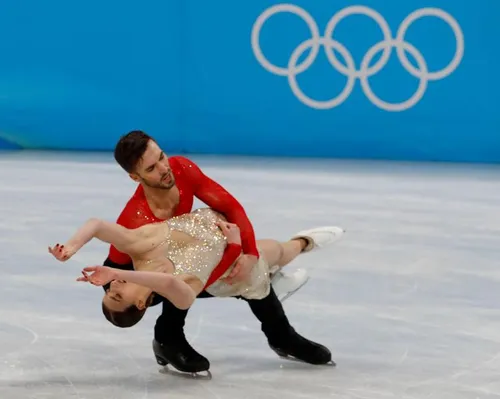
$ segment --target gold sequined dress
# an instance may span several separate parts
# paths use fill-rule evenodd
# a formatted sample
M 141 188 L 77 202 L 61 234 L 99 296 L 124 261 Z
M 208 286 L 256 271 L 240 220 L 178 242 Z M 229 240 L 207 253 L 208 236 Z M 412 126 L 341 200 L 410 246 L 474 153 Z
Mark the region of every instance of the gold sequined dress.
M 165 248 L 167 257 L 171 260 L 175 267 L 174 275 L 187 274 L 196 276 L 205 285 L 210 275 L 222 258 L 227 244 L 226 238 L 216 223 L 219 219 L 219 214 L 211 209 L 207 208 L 202 208 L 189 213 L 174 217 L 166 221 L 171 231 L 176 231 L 184 233 L 194 239 L 186 241 L 174 241 L 171 234 L 167 240 Z M 259 260 L 252 270 L 251 276 L 248 281 L 229 285 L 220 279 L 206 289 L 209 294 L 219 297 L 242 296 L 248 299 L 261 299 L 267 296 L 270 290 L 269 266 L 260 253 Z M 230 272 L 233 266 L 231 266 L 222 278 L 226 277 Z

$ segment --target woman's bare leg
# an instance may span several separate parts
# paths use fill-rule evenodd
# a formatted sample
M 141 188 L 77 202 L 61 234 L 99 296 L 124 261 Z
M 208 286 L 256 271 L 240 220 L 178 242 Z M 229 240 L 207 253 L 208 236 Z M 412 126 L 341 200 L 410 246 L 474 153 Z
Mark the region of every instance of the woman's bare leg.
M 307 246 L 307 240 L 300 238 L 298 239 L 294 239 L 284 242 L 280 242 L 276 240 L 268 239 L 257 241 L 257 245 L 270 267 L 276 266 L 283 267 L 295 259 Z

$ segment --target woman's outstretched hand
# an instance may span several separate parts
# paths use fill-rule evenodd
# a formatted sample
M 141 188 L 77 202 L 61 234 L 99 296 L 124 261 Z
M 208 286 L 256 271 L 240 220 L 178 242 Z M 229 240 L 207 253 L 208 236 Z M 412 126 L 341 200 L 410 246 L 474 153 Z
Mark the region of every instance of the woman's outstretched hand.
M 81 282 L 88 282 L 94 285 L 98 286 L 102 286 L 107 284 L 113 280 L 117 279 L 117 270 L 109 267 L 103 266 L 90 266 L 85 268 L 84 268 L 82 272 L 83 276 L 76 279 Z
M 64 262 L 70 259 L 76 252 L 72 247 L 57 244 L 53 247 L 48 246 L 48 251 L 58 260 L 62 262 Z

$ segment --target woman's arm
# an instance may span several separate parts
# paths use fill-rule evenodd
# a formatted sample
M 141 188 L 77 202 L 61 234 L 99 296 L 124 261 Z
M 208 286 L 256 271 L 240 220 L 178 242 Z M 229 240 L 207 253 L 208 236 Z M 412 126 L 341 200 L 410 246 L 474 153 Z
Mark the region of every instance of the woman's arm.
M 177 276 L 161 272 L 137 271 L 132 271 L 115 269 L 103 266 L 94 266 L 83 268 L 84 272 L 93 272 L 93 274 L 76 279 L 79 281 L 88 281 L 93 284 L 99 286 L 104 285 L 113 280 L 123 280 L 127 282 L 134 283 L 148 288 L 167 299 L 180 309 L 188 309 L 193 303 L 199 293 L 203 288 L 203 284 L 198 278 L 189 275 Z
M 191 285 L 196 286 L 196 281 L 198 281 L 200 286 L 200 293 L 203 286 L 201 281 L 194 277 L 187 276 L 183 276 L 182 279 L 166 273 L 159 272 L 135 271 L 117 270 L 117 279 L 147 287 L 167 299 L 176 307 L 180 309 L 188 309 L 195 301 L 197 294 Z
M 115 223 L 111 223 L 100 219 L 92 218 L 87 221 L 73 236 L 73 237 L 62 246 L 58 244 L 53 248 L 48 249 L 58 260 L 67 260 L 72 256 L 93 238 L 96 238 L 107 243 L 111 244 L 121 251 L 128 254 L 131 252 L 139 252 L 144 243 L 140 238 L 146 238 L 137 233 L 139 229 L 131 230 Z

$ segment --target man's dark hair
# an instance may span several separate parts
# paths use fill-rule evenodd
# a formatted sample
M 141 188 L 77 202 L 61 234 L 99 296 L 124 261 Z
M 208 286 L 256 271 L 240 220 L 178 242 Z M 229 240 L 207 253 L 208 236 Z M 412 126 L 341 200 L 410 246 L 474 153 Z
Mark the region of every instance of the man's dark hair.
M 130 306 L 125 310 L 120 312 L 112 311 L 108 308 L 102 303 L 102 309 L 103 313 L 108 321 L 114 325 L 121 328 L 126 328 L 131 327 L 138 323 L 141 320 L 145 313 L 147 308 L 140 310 L 134 305 Z
M 149 141 L 155 141 L 152 137 L 140 130 L 134 130 L 121 137 L 115 147 L 114 156 L 117 163 L 128 173 L 134 173 L 137 165 L 143 156 L 147 148 Z

